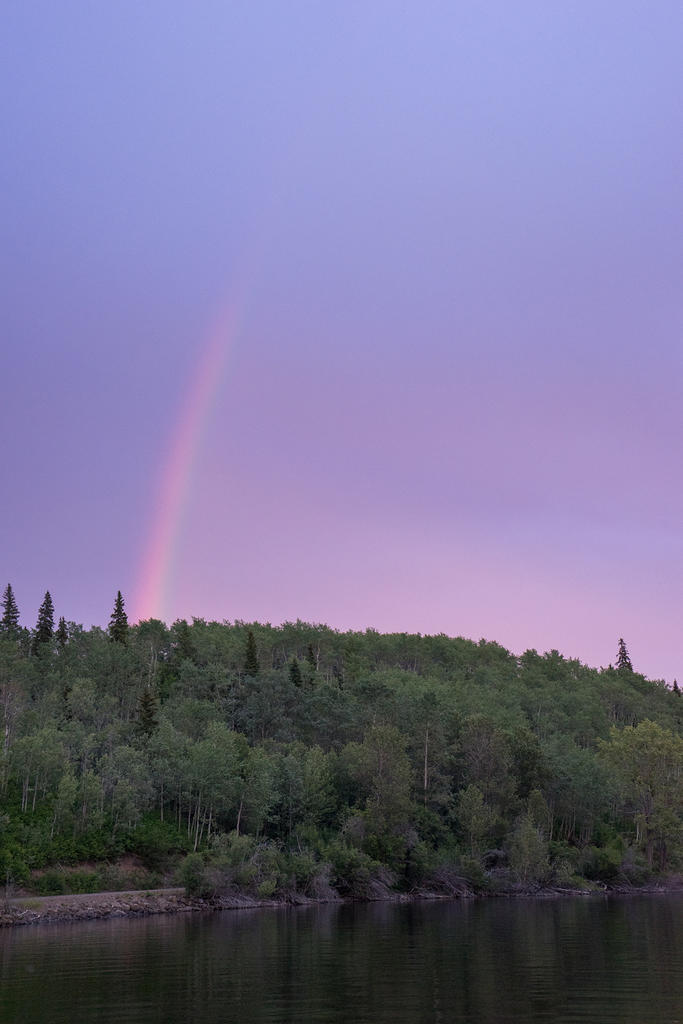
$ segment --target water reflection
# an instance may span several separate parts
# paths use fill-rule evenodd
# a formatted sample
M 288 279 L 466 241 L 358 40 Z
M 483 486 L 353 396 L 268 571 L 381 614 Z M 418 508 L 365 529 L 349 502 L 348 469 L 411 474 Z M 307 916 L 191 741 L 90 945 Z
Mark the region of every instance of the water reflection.
M 599 900 L 511 901 L 359 905 L 229 912 L 8 930 L 0 934 L 0 1021 L 5 1022 L 148 1022 L 212 1024 L 262 1022 L 357 1022 L 502 1024 L 524 1022 L 668 1024 L 683 1020 L 683 974 L 676 955 L 682 941 L 682 896 Z

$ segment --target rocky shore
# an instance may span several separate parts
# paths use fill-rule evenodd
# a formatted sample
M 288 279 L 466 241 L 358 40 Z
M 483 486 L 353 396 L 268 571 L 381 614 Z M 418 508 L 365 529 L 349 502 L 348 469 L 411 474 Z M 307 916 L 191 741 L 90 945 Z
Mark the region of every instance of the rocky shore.
M 35 896 L 24 896 L 8 900 L 0 904 L 0 927 L 48 923 L 64 923 L 91 920 L 195 912 L 204 910 L 244 908 L 268 905 L 275 905 L 274 901 L 258 901 L 247 896 L 233 895 L 209 900 L 187 897 L 183 888 L 167 888 L 163 889 L 39 897 Z
M 210 898 L 188 897 L 182 887 L 157 889 L 39 897 L 27 895 L 8 899 L 0 903 L 0 927 L 7 927 L 47 923 L 68 923 L 80 921 L 221 910 L 296 905 L 310 905 L 323 902 L 345 902 L 339 897 L 328 900 L 312 899 L 299 894 L 285 898 L 259 899 L 237 892 Z M 571 896 L 595 897 L 678 893 L 683 892 L 683 875 L 671 875 L 642 887 L 616 884 L 599 888 L 583 889 L 548 888 L 542 889 L 519 889 L 488 894 L 489 898 L 559 898 Z M 428 900 L 473 898 L 476 894 L 470 891 L 457 894 L 422 891 L 411 894 L 399 894 L 388 891 L 374 896 L 371 901 L 406 902 Z

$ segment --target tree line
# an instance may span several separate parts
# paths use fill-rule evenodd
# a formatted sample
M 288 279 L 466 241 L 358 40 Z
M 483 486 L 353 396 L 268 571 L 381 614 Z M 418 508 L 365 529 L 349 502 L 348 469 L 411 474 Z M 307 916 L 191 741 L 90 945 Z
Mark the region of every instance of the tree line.
M 168 879 L 178 870 L 195 892 L 235 886 L 264 896 L 279 893 L 371 895 L 381 889 L 457 891 L 636 882 L 682 867 L 683 745 L 680 693 L 634 671 L 624 640 L 619 641 L 615 668 L 595 669 L 555 652 L 514 654 L 494 642 L 439 635 L 342 631 L 298 621 L 277 627 L 257 623 L 149 620 L 129 626 L 122 594 L 117 592 L 108 629 L 85 629 L 61 616 L 55 628 L 53 598 L 46 592 L 34 630 L 22 628 L 12 588 L 4 590 L 0 628 L 0 869 L 4 879 L 31 885 L 76 885 L 65 866 L 95 861 L 104 873 L 125 854 L 133 854 L 147 878 Z

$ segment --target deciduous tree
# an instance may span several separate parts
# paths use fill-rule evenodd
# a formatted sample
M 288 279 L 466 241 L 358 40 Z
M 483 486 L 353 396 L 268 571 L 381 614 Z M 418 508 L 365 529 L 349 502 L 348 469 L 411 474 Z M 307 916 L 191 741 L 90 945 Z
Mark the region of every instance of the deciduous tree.
M 648 719 L 635 727 L 629 726 L 621 730 L 612 728 L 610 742 L 602 742 L 602 754 L 614 771 L 623 802 L 624 811 L 635 820 L 637 838 L 651 867 L 657 853 L 660 868 L 664 869 L 667 862 L 669 845 L 679 841 L 683 827 L 683 739 Z
M 461 791 L 458 798 L 456 814 L 459 823 L 468 840 L 472 857 L 478 858 L 481 854 L 481 844 L 496 820 L 496 815 L 492 808 L 486 804 L 481 790 L 475 784 L 469 784 L 465 789 Z
M 520 818 L 517 823 L 509 844 L 509 852 L 510 866 L 520 882 L 526 885 L 533 883 L 537 884 L 543 880 L 549 871 L 548 844 L 542 834 L 541 830 L 535 823 L 531 814 L 527 813 Z

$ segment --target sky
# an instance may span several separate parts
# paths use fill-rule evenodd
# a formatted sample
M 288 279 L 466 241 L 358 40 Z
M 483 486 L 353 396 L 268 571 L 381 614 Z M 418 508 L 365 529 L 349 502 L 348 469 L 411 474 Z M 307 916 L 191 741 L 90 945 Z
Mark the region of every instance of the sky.
M 325 622 L 334 627 L 486 637 L 514 651 L 555 649 L 595 666 L 615 661 L 618 637 L 625 638 L 635 669 L 669 681 L 683 678 L 683 485 L 681 471 L 683 356 L 683 6 L 676 0 L 563 2 L 347 0 L 342 4 L 281 0 L 9 1 L 0 10 L 0 198 L 1 418 L 4 486 L 0 506 L 0 584 L 12 583 L 24 625 L 33 626 L 46 589 L 67 621 L 106 626 L 119 588 L 132 622 L 142 618 Z

